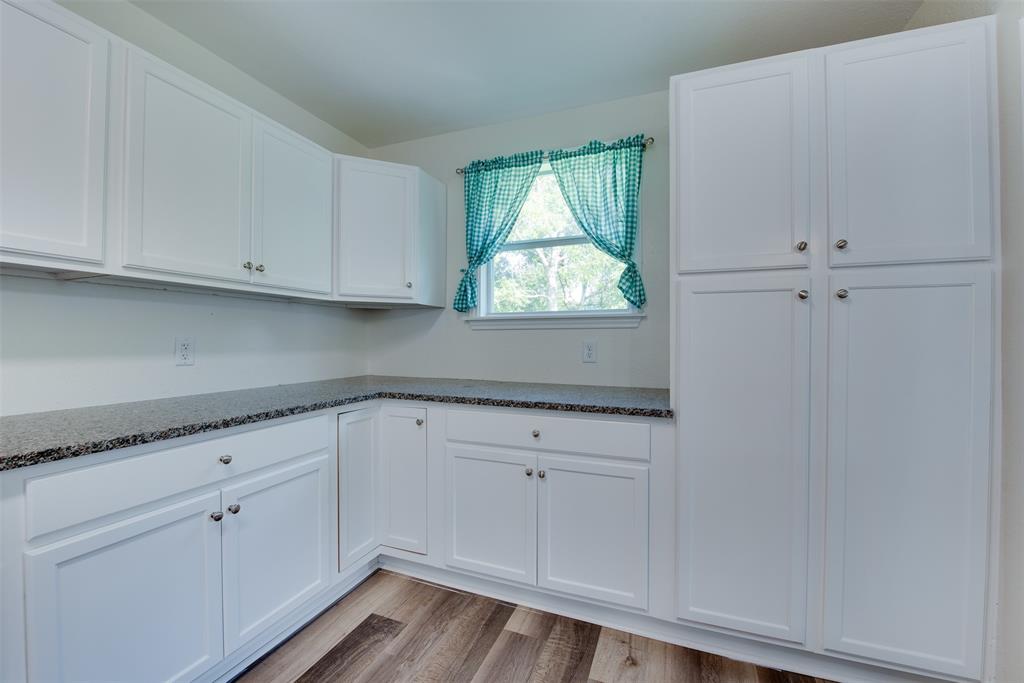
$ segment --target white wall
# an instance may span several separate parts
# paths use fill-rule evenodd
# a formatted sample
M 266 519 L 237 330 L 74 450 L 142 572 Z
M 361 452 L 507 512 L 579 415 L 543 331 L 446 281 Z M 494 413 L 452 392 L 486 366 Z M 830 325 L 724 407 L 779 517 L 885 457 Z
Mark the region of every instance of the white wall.
M 999 625 L 997 633 L 997 682 L 1012 683 L 1024 682 L 1024 304 L 1024 203 L 1024 171 L 1022 157 L 1021 50 L 1020 21 L 1024 13 L 1024 3 L 1017 1 L 985 2 L 952 2 L 945 0 L 927 0 L 911 19 L 907 28 L 917 28 L 981 15 L 996 14 L 999 74 L 1002 220 L 1003 298 L 1003 472 L 1001 528 L 1002 532 L 999 605 Z
M 374 313 L 368 342 L 370 372 L 383 374 L 660 387 L 669 386 L 668 199 L 668 93 L 662 92 L 371 149 L 372 157 L 418 165 L 448 185 L 447 265 L 447 301 L 451 302 L 466 260 L 464 237 L 464 198 L 462 178 L 454 171 L 471 161 L 527 150 L 578 146 L 592 139 L 609 141 L 640 132 L 655 137 L 655 144 L 645 153 L 641 191 L 642 272 L 648 294 L 647 317 L 637 329 L 595 330 L 472 330 L 449 305 L 445 310 Z M 597 364 L 581 363 L 581 345 L 584 338 L 597 341 Z
M 308 112 L 249 75 L 126 0 L 56 0 L 63 6 L 127 41 L 149 52 L 334 152 L 361 155 L 366 155 L 366 148 L 341 131 Z
M 199 293 L 188 293 L 0 275 L 0 414 L 4 415 L 342 377 L 365 374 L 365 326 L 362 313 L 334 306 L 302 304 Z M 174 336 L 193 336 L 197 342 L 195 366 L 174 365 Z

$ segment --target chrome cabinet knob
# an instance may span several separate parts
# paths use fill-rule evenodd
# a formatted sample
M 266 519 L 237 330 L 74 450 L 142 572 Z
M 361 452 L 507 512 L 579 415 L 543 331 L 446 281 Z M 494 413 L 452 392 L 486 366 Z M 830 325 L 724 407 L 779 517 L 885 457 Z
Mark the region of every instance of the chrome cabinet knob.
M 262 264 L 258 264 L 255 268 L 256 271 L 261 273 L 265 271 L 265 266 Z
M 835 243 L 835 247 L 840 250 L 843 250 L 847 248 L 849 243 L 846 239 L 840 239 Z
M 406 288 L 411 288 L 413 287 L 413 283 L 411 282 L 406 282 L 405 284 Z
M 243 268 L 251 271 L 254 267 L 252 262 L 251 261 L 247 261 L 242 264 Z
M 808 242 L 803 240 L 796 243 L 795 247 L 797 251 L 802 252 L 806 251 L 808 247 Z
M 532 436 L 535 438 L 539 438 L 540 436 L 540 430 L 534 429 L 532 432 Z
M 211 513 L 210 518 L 215 522 L 219 522 L 224 518 L 223 512 L 219 511 Z
M 848 298 L 849 294 L 848 290 L 846 289 L 839 289 L 836 293 L 836 297 L 840 299 L 844 299 Z
M 239 504 L 235 503 L 228 506 L 227 509 L 231 514 L 238 514 L 241 509 Z
M 533 469 L 531 468 L 526 468 L 525 473 L 527 477 L 531 477 L 533 474 Z
M 538 477 L 543 480 L 546 476 L 546 471 L 542 469 L 538 471 Z
M 805 300 L 809 298 L 809 291 L 805 289 L 802 289 L 797 292 L 798 299 Z
M 219 457 L 219 462 L 225 465 L 229 465 L 232 461 L 232 457 L 230 454 L 226 454 Z
M 422 426 L 424 422 L 425 421 L 421 418 L 417 418 L 414 423 L 418 426 Z

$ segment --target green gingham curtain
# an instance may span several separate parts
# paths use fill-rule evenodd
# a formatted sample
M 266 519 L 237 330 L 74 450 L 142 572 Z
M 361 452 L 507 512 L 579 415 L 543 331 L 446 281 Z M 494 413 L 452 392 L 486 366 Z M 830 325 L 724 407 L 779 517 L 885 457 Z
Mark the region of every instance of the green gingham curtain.
M 466 248 L 468 265 L 459 284 L 453 304 L 455 310 L 465 313 L 477 305 L 478 288 L 476 275 L 479 267 L 491 261 L 505 242 L 515 223 L 541 165 L 544 152 L 537 150 L 504 157 L 472 162 L 464 170 L 464 178 L 466 213 Z
M 598 249 L 626 265 L 617 285 L 625 299 L 640 309 L 646 302 L 646 293 L 634 256 L 638 226 L 638 203 L 644 144 L 643 133 L 608 144 L 593 141 L 578 149 L 551 151 L 549 161 L 564 198 L 578 224 Z

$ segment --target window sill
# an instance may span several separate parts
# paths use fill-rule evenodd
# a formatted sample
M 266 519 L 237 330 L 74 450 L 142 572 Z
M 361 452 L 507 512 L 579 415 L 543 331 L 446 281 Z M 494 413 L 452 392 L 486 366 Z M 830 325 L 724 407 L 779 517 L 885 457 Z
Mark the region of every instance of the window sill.
M 628 312 L 629 313 L 533 314 L 478 316 L 464 318 L 471 329 L 478 330 L 545 329 L 616 329 L 637 328 L 646 316 L 644 313 Z

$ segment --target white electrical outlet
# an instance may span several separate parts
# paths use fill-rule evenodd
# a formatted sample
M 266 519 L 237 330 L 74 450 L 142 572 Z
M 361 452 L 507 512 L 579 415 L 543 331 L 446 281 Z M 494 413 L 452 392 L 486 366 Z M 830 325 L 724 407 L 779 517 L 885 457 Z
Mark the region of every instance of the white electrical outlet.
M 193 366 L 195 363 L 195 341 L 193 337 L 189 336 L 175 337 L 175 364 L 178 366 Z
M 596 348 L 596 342 L 592 340 L 584 340 L 582 346 L 582 363 L 597 363 Z

